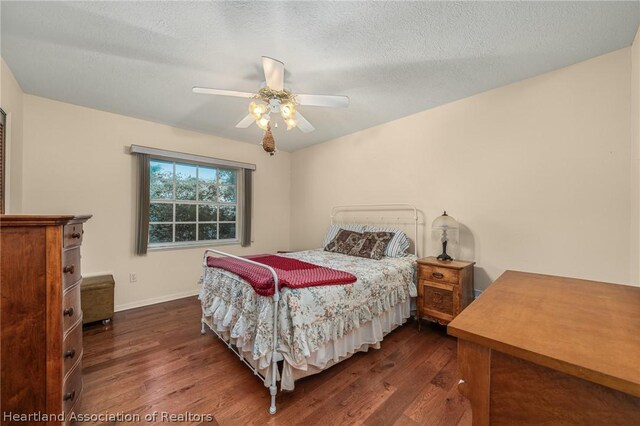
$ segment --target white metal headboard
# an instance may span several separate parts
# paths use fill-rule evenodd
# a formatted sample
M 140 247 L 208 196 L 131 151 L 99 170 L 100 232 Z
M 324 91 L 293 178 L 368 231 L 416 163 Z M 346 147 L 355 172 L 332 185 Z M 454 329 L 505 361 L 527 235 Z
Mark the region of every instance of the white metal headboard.
M 407 203 L 390 203 L 386 204 L 363 204 L 341 205 L 333 206 L 331 210 L 331 224 L 334 224 L 336 215 L 342 212 L 369 211 L 382 211 L 386 210 L 391 211 L 409 211 L 413 213 L 412 216 L 397 216 L 396 218 L 398 221 L 402 219 L 411 219 L 413 222 L 414 233 L 413 237 L 414 247 L 414 253 L 417 257 L 421 251 L 420 248 L 420 240 L 418 236 L 418 211 L 415 206 Z M 368 216 L 361 218 L 351 218 L 354 219 L 363 219 L 367 221 L 378 218 L 378 217 Z M 390 217 L 381 216 L 380 221 Z M 381 222 L 381 224 L 390 225 L 387 223 Z

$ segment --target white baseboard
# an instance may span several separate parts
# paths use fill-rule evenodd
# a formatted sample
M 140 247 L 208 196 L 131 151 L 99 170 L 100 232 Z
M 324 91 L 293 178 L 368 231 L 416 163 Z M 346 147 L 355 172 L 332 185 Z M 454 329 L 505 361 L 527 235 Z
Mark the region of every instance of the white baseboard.
M 474 299 L 476 299 L 482 294 L 483 290 L 478 289 L 474 289 Z
M 186 291 L 172 294 L 153 298 L 146 299 L 134 302 L 116 305 L 114 311 L 117 312 L 136 308 L 155 304 L 169 301 L 187 297 L 192 296 L 199 294 L 200 289 L 193 289 Z

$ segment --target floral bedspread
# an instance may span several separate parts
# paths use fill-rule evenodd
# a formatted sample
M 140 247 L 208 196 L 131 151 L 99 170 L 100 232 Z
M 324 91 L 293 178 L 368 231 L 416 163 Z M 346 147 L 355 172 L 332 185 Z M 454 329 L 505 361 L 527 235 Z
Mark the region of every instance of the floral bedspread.
M 415 256 L 374 260 L 318 250 L 282 254 L 299 260 L 353 273 L 358 279 L 354 284 L 310 287 L 298 289 L 283 288 L 278 308 L 278 349 L 293 367 L 305 368 L 305 358 L 329 341 L 340 337 L 370 320 L 375 316 L 416 295 L 415 278 Z M 204 267 L 201 282 L 200 298 L 205 316 L 210 317 L 218 330 L 227 333 L 243 351 L 251 353 L 261 369 L 267 367 L 271 359 L 273 344 L 273 298 L 257 295 L 251 286 L 235 274 L 216 268 Z

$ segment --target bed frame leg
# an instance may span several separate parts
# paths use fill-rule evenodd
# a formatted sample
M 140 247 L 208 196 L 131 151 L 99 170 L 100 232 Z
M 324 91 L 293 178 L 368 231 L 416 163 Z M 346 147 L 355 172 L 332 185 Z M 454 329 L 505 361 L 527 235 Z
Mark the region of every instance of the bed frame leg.
M 271 402 L 270 408 L 269 409 L 269 413 L 272 415 L 276 413 L 276 401 L 277 387 L 275 386 L 270 386 Z
M 206 333 L 205 325 L 204 320 L 201 320 L 201 335 L 205 335 Z

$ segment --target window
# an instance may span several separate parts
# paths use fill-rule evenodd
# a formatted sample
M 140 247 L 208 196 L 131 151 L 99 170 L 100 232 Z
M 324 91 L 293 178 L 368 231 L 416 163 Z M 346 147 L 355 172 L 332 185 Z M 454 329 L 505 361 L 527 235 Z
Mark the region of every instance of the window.
M 131 145 L 130 152 L 136 157 L 137 169 L 137 217 L 134 253 L 142 257 L 147 254 L 148 248 L 167 248 L 187 246 L 205 246 L 235 243 L 247 248 L 252 243 L 252 176 L 256 168 L 255 164 L 135 145 Z
M 207 165 L 150 159 L 149 164 L 149 247 L 169 245 L 186 245 L 201 242 L 238 242 L 238 170 Z

